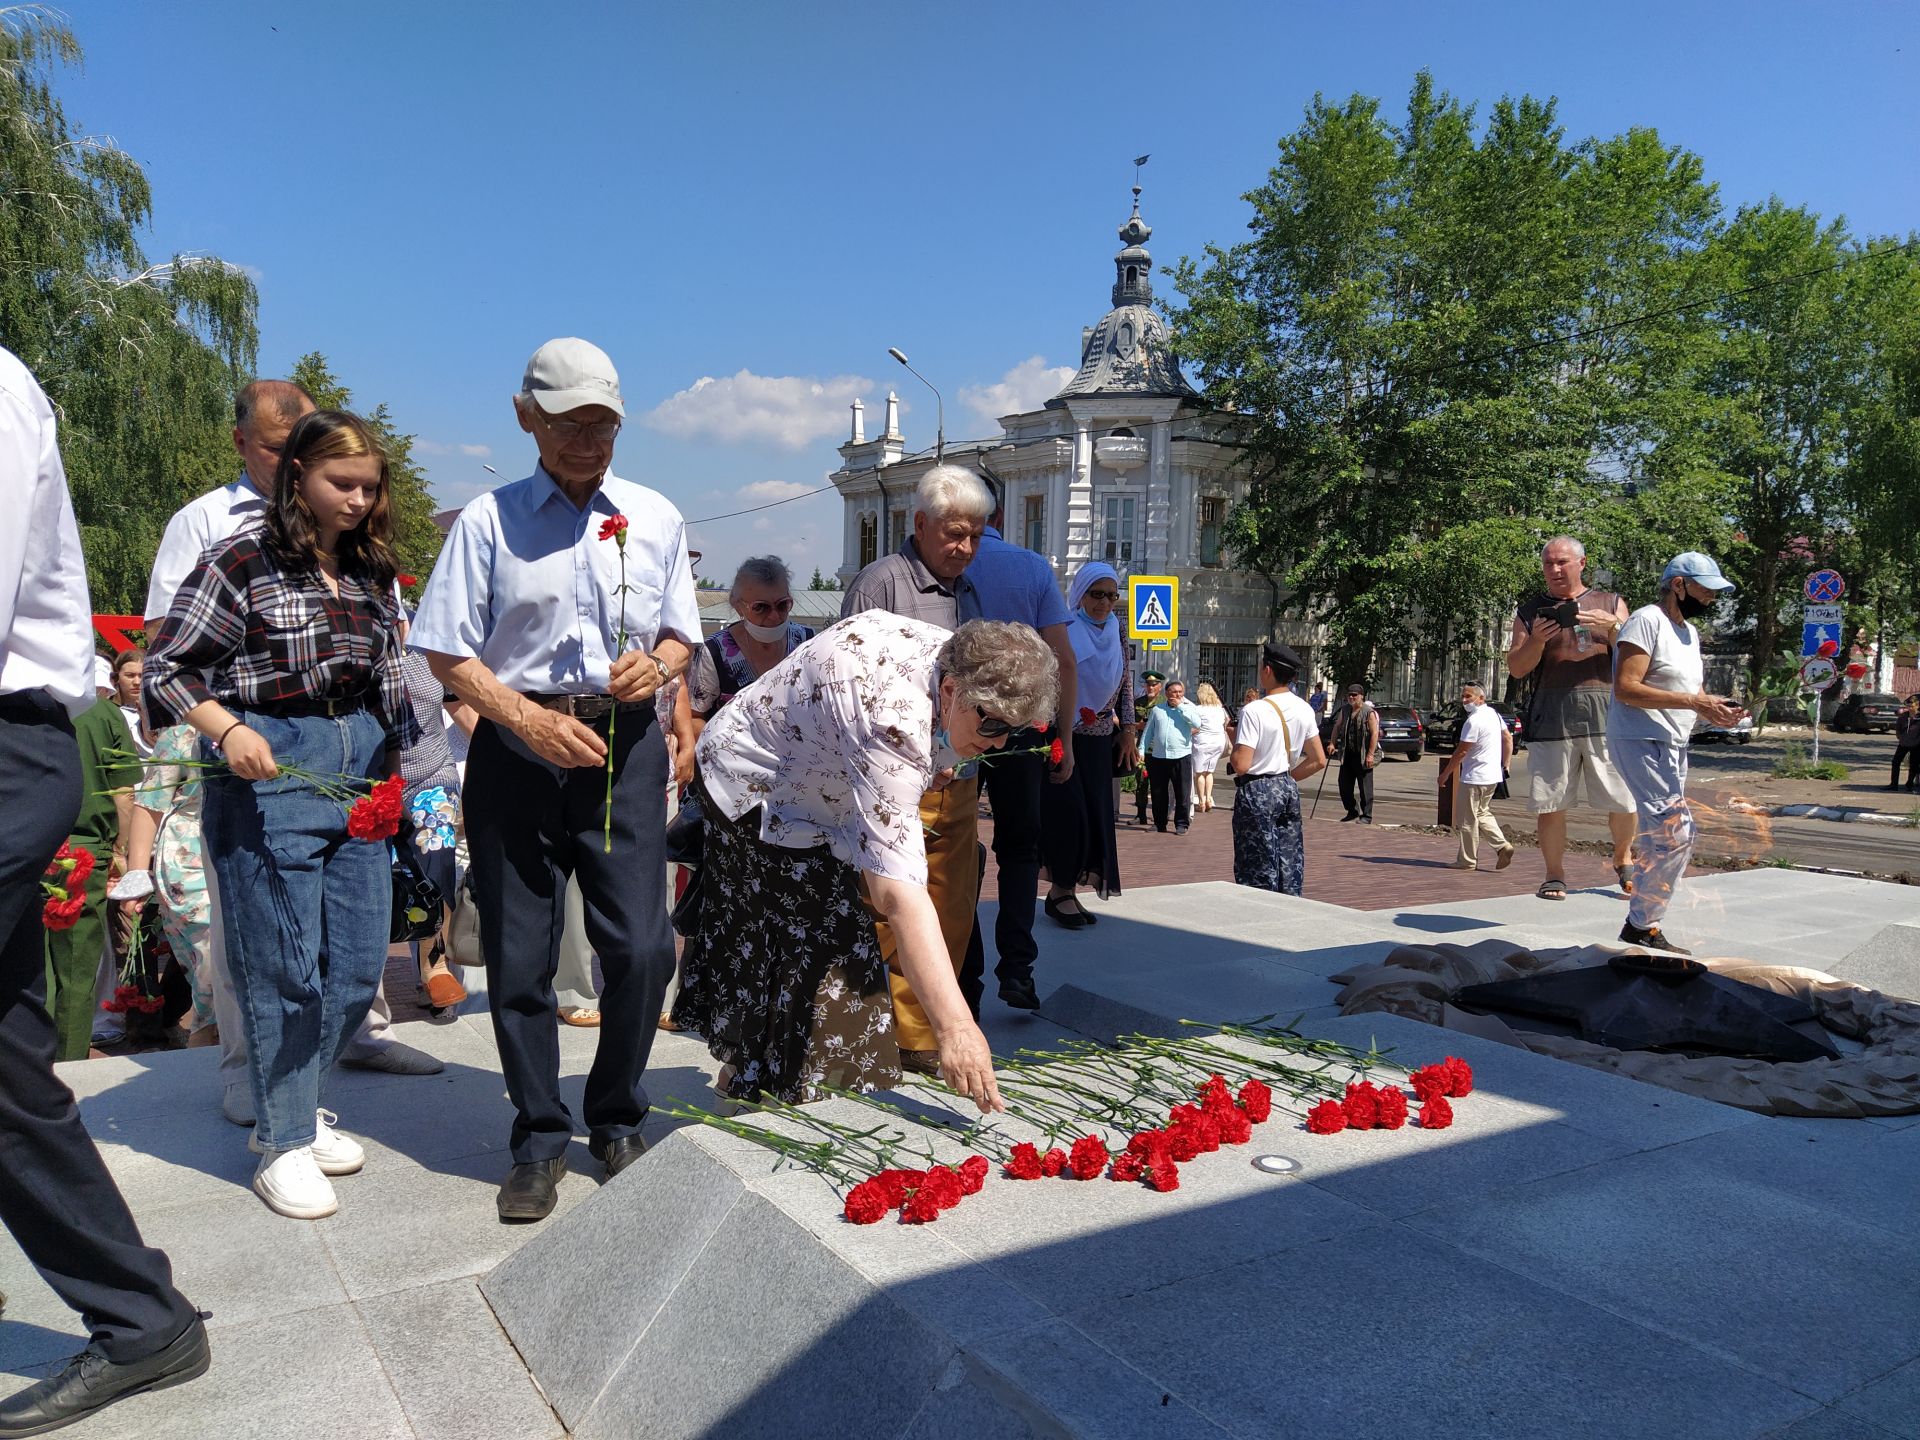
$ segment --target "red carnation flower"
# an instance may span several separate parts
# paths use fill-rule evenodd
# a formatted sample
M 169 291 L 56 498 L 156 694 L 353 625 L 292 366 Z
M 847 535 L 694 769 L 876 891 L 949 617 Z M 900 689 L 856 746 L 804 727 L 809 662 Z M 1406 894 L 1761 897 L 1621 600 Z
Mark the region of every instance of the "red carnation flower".
M 1179 1188 L 1178 1169 L 1173 1163 L 1168 1162 L 1154 1165 L 1147 1171 L 1147 1181 L 1154 1190 L 1161 1192 L 1169 1192 Z
M 940 1210 L 951 1209 L 960 1202 L 965 1193 L 961 1176 L 951 1168 L 943 1165 L 936 1165 L 929 1169 L 919 1190 L 915 1192 L 916 1196 L 923 1194 L 929 1195 L 933 1204 Z
M 1252 1123 L 1246 1115 L 1237 1109 L 1230 1109 L 1216 1119 L 1222 1144 L 1237 1145 L 1248 1143 L 1252 1137 Z
M 1170 1153 L 1173 1160 L 1182 1163 L 1195 1159 L 1205 1149 L 1194 1123 L 1182 1122 L 1172 1127 L 1168 1132 Z
M 74 928 L 85 907 L 85 895 L 80 893 L 64 901 L 49 899 L 43 907 L 43 927 L 51 931 L 60 931 Z
M 1135 1182 L 1143 1177 L 1145 1166 L 1140 1156 L 1126 1151 L 1113 1159 L 1109 1172 L 1109 1178 L 1114 1181 L 1127 1182 Z
M 1378 1113 L 1377 1087 L 1365 1080 L 1348 1084 L 1342 1105 L 1350 1127 L 1359 1130 L 1373 1129 L 1377 1123 Z
M 379 840 L 391 839 L 397 832 L 404 803 L 402 779 L 396 775 L 375 784 L 368 794 L 355 801 L 348 814 L 348 832 L 353 838 Z
M 1057 737 L 1049 744 L 1048 755 L 1050 764 L 1057 766 L 1063 763 L 1065 751 L 1063 741 Z
M 397 584 L 403 587 L 412 587 L 418 583 L 418 578 L 413 575 L 405 573 L 400 573 L 395 576 Z
M 1043 1163 L 1040 1155 L 1033 1143 L 1021 1142 L 1014 1146 L 1004 1169 L 1008 1177 L 1017 1180 L 1037 1180 L 1043 1177 Z
M 1249 1121 L 1256 1124 L 1264 1122 L 1270 1117 L 1272 1105 L 1271 1088 L 1258 1079 L 1248 1079 L 1239 1090 L 1239 1103 Z
M 1092 708 L 1083 706 L 1078 710 L 1078 723 L 1083 726 L 1090 726 L 1096 722 L 1098 715 Z
M 1229 1088 L 1222 1074 L 1214 1073 L 1198 1088 L 1197 1097 L 1204 1108 L 1218 1100 L 1226 1100 L 1229 1096 Z
M 1867 666 L 1858 662 L 1847 665 L 1843 672 L 1849 679 L 1858 680 L 1864 678 L 1867 673 Z
M 1821 657 L 1831 658 L 1837 655 L 1839 647 L 1837 642 L 1832 640 L 1825 640 L 1820 645 L 1817 652 Z
M 629 526 L 628 518 L 621 514 L 617 513 L 604 521 L 598 536 L 601 541 L 612 539 L 623 545 Z
M 1446 1094 L 1452 1098 L 1462 1098 L 1472 1093 L 1473 1085 L 1473 1077 L 1470 1065 L 1460 1057 L 1447 1057 L 1440 1067 L 1446 1072 L 1449 1082 Z
M 1442 1065 L 1435 1064 L 1422 1067 L 1411 1075 L 1409 1083 L 1416 1096 L 1424 1102 L 1437 1095 L 1444 1096 L 1451 1086 L 1452 1078 Z
M 942 1209 L 932 1191 L 924 1186 L 909 1198 L 902 1210 L 902 1222 L 908 1224 L 931 1223 L 936 1220 Z
M 978 1155 L 969 1155 L 958 1168 L 958 1173 L 964 1193 L 970 1195 L 978 1193 L 983 1187 L 989 1173 L 989 1163 L 986 1158 Z
M 866 1180 L 855 1186 L 846 1197 L 843 1212 L 846 1219 L 852 1223 L 864 1225 L 876 1223 L 884 1218 L 892 1208 L 882 1190 L 874 1180 Z
M 1084 1136 L 1074 1142 L 1068 1160 L 1069 1168 L 1074 1178 L 1081 1180 L 1096 1178 L 1106 1167 L 1111 1157 L 1105 1142 L 1094 1136 Z
M 1452 1124 L 1454 1117 L 1453 1110 L 1447 1098 L 1439 1093 L 1425 1099 L 1417 1124 L 1424 1129 L 1437 1129 L 1446 1128 Z
M 1041 1158 L 1042 1173 L 1047 1178 L 1055 1178 L 1065 1172 L 1068 1166 L 1068 1156 L 1065 1151 L 1056 1147 L 1048 1150 Z
M 921 1183 L 923 1172 L 904 1169 L 885 1169 L 871 1180 L 890 1208 L 897 1208 L 904 1204 L 907 1197 Z
M 1405 1094 L 1397 1088 L 1381 1087 L 1376 1094 L 1376 1128 L 1389 1129 L 1400 1129 L 1407 1122 L 1409 1107 Z
M 1347 1116 L 1341 1102 L 1329 1099 L 1313 1106 L 1308 1112 L 1307 1127 L 1310 1133 L 1326 1135 L 1337 1133 L 1348 1126 Z

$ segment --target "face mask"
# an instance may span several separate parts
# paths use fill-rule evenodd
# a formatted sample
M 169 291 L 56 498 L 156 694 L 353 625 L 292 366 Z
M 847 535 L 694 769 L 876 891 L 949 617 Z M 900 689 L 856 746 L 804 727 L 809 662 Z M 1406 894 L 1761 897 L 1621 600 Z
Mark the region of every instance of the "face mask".
M 1465 712 L 1470 714 L 1479 710 L 1482 706 L 1482 702 L 1463 701 L 1463 708 Z
M 1677 609 L 1683 618 L 1689 620 L 1696 619 L 1705 614 L 1711 608 L 1712 602 L 1699 600 L 1683 590 L 1677 597 Z
M 743 618 L 741 623 L 752 638 L 762 643 L 772 643 L 785 640 L 788 634 L 787 626 L 783 625 L 772 627 L 761 626 Z

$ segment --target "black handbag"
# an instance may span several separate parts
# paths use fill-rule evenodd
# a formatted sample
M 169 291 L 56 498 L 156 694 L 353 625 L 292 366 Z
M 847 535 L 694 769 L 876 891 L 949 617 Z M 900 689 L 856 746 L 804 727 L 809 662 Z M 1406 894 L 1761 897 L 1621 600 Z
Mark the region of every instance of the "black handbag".
M 700 866 L 703 860 L 706 817 L 699 796 L 699 786 L 690 786 L 682 798 L 674 817 L 666 826 L 664 839 L 665 857 L 668 862 L 694 868 Z
M 437 887 L 423 875 L 414 863 L 408 846 L 392 848 L 392 909 L 390 925 L 390 943 L 401 943 L 429 939 L 437 934 L 444 914 L 445 902 Z

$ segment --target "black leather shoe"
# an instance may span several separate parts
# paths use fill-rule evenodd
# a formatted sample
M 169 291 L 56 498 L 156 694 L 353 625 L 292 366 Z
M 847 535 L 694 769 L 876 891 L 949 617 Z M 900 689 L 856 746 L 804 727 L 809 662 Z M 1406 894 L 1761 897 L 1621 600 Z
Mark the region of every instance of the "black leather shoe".
M 210 1364 L 210 1347 L 202 1319 L 196 1318 L 179 1337 L 157 1354 L 131 1363 L 115 1363 L 91 1346 L 70 1359 L 58 1372 L 0 1401 L 0 1440 L 37 1435 L 69 1425 L 119 1400 L 138 1394 L 182 1384 L 204 1375 Z
M 646 1152 L 647 1144 L 640 1135 L 636 1134 L 605 1141 L 589 1140 L 589 1153 L 604 1165 L 608 1180 L 612 1179 Z
M 1657 926 L 1641 929 L 1629 922 L 1624 924 L 1619 936 L 1620 940 L 1645 949 L 1663 952 L 1678 956 L 1688 956 L 1691 952 L 1670 942 Z
M 1061 902 L 1048 897 L 1044 902 L 1044 911 L 1052 920 L 1066 928 L 1073 929 L 1084 928 L 1092 922 L 1092 917 L 1082 909 L 1078 913 L 1065 911 L 1060 908 Z
M 1030 975 L 1001 980 L 997 989 L 1001 1001 L 1011 1007 L 1026 1010 L 1036 1010 L 1041 1002 Z
M 557 1197 L 557 1183 L 568 1170 L 563 1156 L 545 1161 L 514 1164 L 497 1195 L 497 1211 L 503 1223 L 535 1222 L 546 1218 L 553 1210 Z

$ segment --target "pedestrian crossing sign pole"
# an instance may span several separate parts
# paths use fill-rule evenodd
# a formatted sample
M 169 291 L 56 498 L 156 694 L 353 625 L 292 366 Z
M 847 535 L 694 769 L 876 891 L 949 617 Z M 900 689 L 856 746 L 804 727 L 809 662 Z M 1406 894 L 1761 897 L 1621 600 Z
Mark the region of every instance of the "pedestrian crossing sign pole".
M 1128 638 L 1147 642 L 1148 649 L 1170 649 L 1178 633 L 1179 613 L 1179 579 L 1173 576 L 1136 575 L 1128 579 Z

